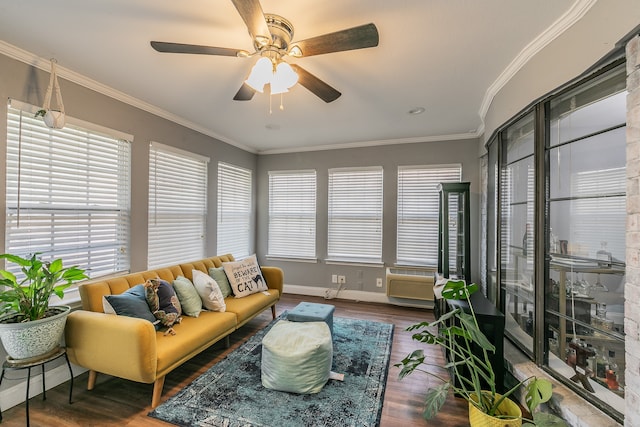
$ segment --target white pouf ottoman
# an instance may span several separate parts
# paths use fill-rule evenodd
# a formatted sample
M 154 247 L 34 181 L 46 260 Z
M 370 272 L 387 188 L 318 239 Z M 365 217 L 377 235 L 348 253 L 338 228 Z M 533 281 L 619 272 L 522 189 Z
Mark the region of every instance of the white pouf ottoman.
M 262 383 L 264 387 L 271 389 L 302 394 L 309 394 L 318 393 L 328 381 L 332 363 L 333 346 L 329 326 L 324 322 L 308 322 L 302 323 L 279 320 L 264 337 L 262 341 L 262 358 L 261 373 Z

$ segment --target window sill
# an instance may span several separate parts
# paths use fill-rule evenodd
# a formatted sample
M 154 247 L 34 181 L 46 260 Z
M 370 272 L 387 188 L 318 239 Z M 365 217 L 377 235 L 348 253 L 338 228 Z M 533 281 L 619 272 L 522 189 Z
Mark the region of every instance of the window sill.
M 274 261 L 296 262 L 309 263 L 317 263 L 319 262 L 317 258 L 313 258 L 291 257 L 281 256 L 269 255 L 264 256 L 267 260 Z
M 383 262 L 379 261 L 354 260 L 344 259 L 326 259 L 325 262 L 328 265 L 349 265 L 354 266 L 375 267 L 384 268 L 385 264 Z

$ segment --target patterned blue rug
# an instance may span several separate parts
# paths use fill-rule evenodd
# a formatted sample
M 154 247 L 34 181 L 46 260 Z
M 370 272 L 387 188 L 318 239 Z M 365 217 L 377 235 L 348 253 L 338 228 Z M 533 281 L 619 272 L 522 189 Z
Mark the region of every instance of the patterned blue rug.
M 344 381 L 330 380 L 318 394 L 305 395 L 276 391 L 264 388 L 261 382 L 261 339 L 275 322 L 259 332 L 185 388 L 152 411 L 149 416 L 180 426 L 268 427 L 353 426 L 379 426 L 392 342 L 393 324 L 335 317 L 333 328 L 334 354 L 332 371 L 345 374 Z

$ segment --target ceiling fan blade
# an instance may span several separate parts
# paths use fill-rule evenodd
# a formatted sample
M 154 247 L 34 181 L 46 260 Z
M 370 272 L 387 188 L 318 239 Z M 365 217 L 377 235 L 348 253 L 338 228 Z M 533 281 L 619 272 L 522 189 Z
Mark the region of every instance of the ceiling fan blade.
M 327 34 L 304 40 L 293 43 L 288 53 L 293 56 L 302 56 L 306 57 L 316 55 L 342 51 L 374 47 L 378 45 L 379 41 L 379 37 L 377 29 L 373 23 L 363 25 Z M 300 53 L 296 53 L 296 49 L 299 49 Z
M 245 51 L 236 49 L 216 47 L 185 44 L 167 42 L 151 41 L 150 44 L 158 52 L 174 53 L 197 54 L 215 55 L 226 56 L 232 56 L 237 57 L 240 52 L 245 52 Z
M 301 67 L 296 64 L 290 64 L 293 69 L 298 75 L 298 82 L 307 89 L 326 102 L 329 103 L 341 96 L 341 93 Z
M 255 90 L 245 83 L 244 82 L 236 94 L 233 99 L 237 101 L 246 101 L 251 100 L 255 93 Z
M 272 42 L 271 34 L 267 25 L 265 17 L 261 6 L 259 0 L 232 0 L 233 3 L 246 25 L 253 40 L 258 40 L 259 43 L 266 45 Z

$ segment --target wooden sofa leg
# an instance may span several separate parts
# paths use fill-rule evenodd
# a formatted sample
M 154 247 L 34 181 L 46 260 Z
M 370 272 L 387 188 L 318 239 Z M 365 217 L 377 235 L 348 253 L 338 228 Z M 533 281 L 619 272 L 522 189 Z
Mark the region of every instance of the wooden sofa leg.
M 165 377 L 166 376 L 161 376 L 163 377 L 158 378 L 154 383 L 151 408 L 152 407 L 153 408 L 157 407 L 160 403 Z
M 95 386 L 97 376 L 97 372 L 93 370 L 89 370 L 88 381 L 87 390 L 93 390 Z
M 272 307 L 271 305 L 272 317 L 274 321 L 276 318 L 276 307 L 274 304 Z
M 225 348 L 229 348 L 230 346 L 230 338 L 228 334 L 226 337 L 225 335 Z

